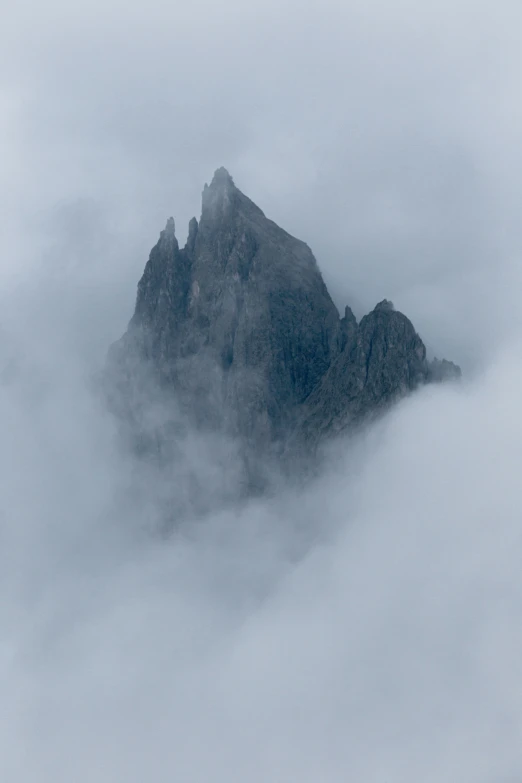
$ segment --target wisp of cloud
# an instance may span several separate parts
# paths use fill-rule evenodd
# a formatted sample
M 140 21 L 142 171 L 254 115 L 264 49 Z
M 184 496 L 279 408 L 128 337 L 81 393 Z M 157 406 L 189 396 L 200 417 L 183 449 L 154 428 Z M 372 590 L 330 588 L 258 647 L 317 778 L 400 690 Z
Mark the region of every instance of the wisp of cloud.
M 131 783 L 212 782 L 512 783 L 522 778 L 522 542 L 520 476 L 522 465 L 520 271 L 519 3 L 428 2 L 280 3 L 200 3 L 169 9 L 163 2 L 91 4 L 72 13 L 60 0 L 32 4 L 29 23 L 16 8 L 8 10 L 0 37 L 5 77 L 0 84 L 2 161 L 0 311 L 0 778 L 11 783 Z M 155 235 L 172 211 L 185 222 L 196 211 L 201 184 L 224 163 L 273 218 L 309 242 L 338 298 L 361 312 L 387 296 L 408 313 L 431 349 L 464 365 L 462 384 L 425 389 L 404 401 L 370 431 L 332 445 L 321 474 L 303 491 L 287 486 L 278 495 L 197 512 L 201 486 L 211 499 L 236 481 L 233 447 L 189 433 L 183 443 L 185 471 L 157 474 L 122 450 L 114 421 L 93 389 L 92 378 L 131 313 L 135 286 Z M 169 535 L 159 535 L 164 507 L 175 496 L 181 522 Z

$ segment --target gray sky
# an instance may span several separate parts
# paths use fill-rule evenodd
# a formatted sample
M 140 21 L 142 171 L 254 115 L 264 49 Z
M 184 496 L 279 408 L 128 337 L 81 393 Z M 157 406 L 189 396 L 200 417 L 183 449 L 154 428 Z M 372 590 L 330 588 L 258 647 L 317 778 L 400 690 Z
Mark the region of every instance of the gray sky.
M 39 243 L 52 248 L 45 257 L 45 273 L 66 256 L 93 285 L 104 275 L 99 307 L 110 337 L 118 336 L 131 312 L 136 283 L 150 248 L 169 214 L 175 214 L 181 239 L 192 214 L 199 215 L 201 188 L 219 164 L 227 166 L 237 182 L 271 217 L 312 245 L 339 307 L 350 301 L 360 315 L 386 296 L 408 313 L 432 350 L 450 355 L 471 368 L 489 354 L 511 328 L 514 315 L 505 300 L 517 285 L 506 285 L 506 275 L 518 285 L 520 179 L 522 115 L 519 97 L 521 7 L 517 2 L 434 2 L 354 0 L 350 2 L 157 2 L 34 3 L 29 0 L 3 15 L 0 62 L 2 229 L 10 241 L 1 265 L 19 272 L 29 260 L 42 264 Z
M 5 6 L 0 33 L 0 359 L 17 358 L 0 387 L 0 536 L 0 778 L 10 782 L 77 783 L 240 783 L 290 782 L 513 783 L 522 777 L 520 474 L 522 470 L 520 262 L 522 7 L 518 2 L 375 0 L 336 2 L 102 2 L 79 3 L 27 1 Z M 137 282 L 151 247 L 171 213 L 183 240 L 190 216 L 199 215 L 201 186 L 224 164 L 240 187 L 272 218 L 312 246 L 338 307 L 350 302 L 360 316 L 385 296 L 408 314 L 432 351 L 460 362 L 468 372 L 461 389 L 428 389 L 402 405 L 352 450 L 344 443 L 321 479 L 302 498 L 291 495 L 214 515 L 167 543 L 149 536 L 167 491 L 191 505 L 184 476 L 152 477 L 117 452 L 111 423 L 90 394 L 84 379 L 131 317 Z M 219 457 L 227 444 L 202 443 L 191 434 L 182 448 L 208 492 L 235 476 Z

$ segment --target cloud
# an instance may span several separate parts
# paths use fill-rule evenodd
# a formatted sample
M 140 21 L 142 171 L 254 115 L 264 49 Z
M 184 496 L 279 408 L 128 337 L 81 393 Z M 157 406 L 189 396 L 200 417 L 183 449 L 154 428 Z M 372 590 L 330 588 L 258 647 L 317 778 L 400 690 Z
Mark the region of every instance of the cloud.
M 0 265 L 0 409 L 4 426 L 0 447 L 0 691 L 0 768 L 3 780 L 78 781 L 300 781 L 514 781 L 521 777 L 521 604 L 519 509 L 520 442 L 519 185 L 521 120 L 518 96 L 520 8 L 518 4 L 377 2 L 187 4 L 96 2 L 76 8 L 56 1 L 10 8 L 2 25 L 0 104 L 2 261 Z M 299 496 L 289 488 L 278 497 L 222 509 L 180 527 L 167 541 L 151 535 L 170 491 L 191 512 L 186 474 L 153 477 L 120 451 L 111 420 L 92 396 L 87 380 L 131 315 L 135 288 L 150 247 L 171 212 L 181 229 L 198 210 L 201 186 L 222 163 L 268 215 L 311 244 L 339 305 L 352 302 L 360 314 L 386 296 L 410 316 L 433 352 L 461 362 L 468 371 L 462 387 L 424 390 L 358 441 L 336 446 L 324 475 Z M 228 471 L 206 443 L 190 436 L 184 443 L 188 466 L 212 489 Z
M 505 324 L 504 283 L 498 284 L 498 266 L 520 254 L 518 209 L 521 117 L 517 97 L 521 55 L 518 43 L 519 4 L 505 0 L 494 13 L 489 3 L 352 2 L 307 3 L 243 3 L 170 5 L 163 2 L 92 4 L 72 12 L 57 0 L 41 7 L 33 3 L 10 11 L 2 34 L 4 138 L 10 164 L 4 200 L 14 241 L 59 201 L 91 199 L 131 242 L 121 245 L 129 263 L 125 294 L 131 308 L 134 284 L 148 249 L 169 213 L 175 214 L 181 236 L 191 216 L 198 213 L 201 186 L 219 164 L 228 166 L 239 185 L 279 222 L 310 243 L 341 306 L 352 301 L 362 313 L 386 296 L 407 309 L 430 344 L 440 340 L 443 350 L 473 367 L 494 349 L 490 342 L 505 337 L 512 323 Z M 484 297 L 496 302 L 493 323 L 484 323 Z
M 75 780 L 231 780 L 418 780 L 516 780 L 522 771 L 519 742 L 522 705 L 519 692 L 522 594 L 518 500 L 521 433 L 518 414 L 519 371 L 508 350 L 481 380 L 463 388 L 429 389 L 406 402 L 358 443 L 336 448 L 331 469 L 307 491 L 213 513 L 202 521 L 184 526 L 167 542 L 148 535 L 154 504 L 145 509 L 130 498 L 128 466 L 115 451 L 107 421 L 78 384 L 59 382 L 35 398 L 33 366 L 29 386 L 3 391 L 2 410 L 9 415 L 11 439 L 2 442 L 3 511 L 2 584 L 2 762 L 6 779 Z

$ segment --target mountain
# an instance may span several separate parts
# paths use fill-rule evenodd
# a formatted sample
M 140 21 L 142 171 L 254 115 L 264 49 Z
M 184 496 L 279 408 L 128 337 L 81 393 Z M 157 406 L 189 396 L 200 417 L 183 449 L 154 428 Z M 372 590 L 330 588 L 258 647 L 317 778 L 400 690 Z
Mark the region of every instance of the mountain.
M 135 311 L 126 333 L 109 351 L 113 403 L 129 423 L 142 449 L 174 444 L 180 427 L 189 421 L 200 430 L 225 433 L 239 439 L 248 454 L 289 454 L 299 449 L 312 454 L 325 438 L 361 424 L 422 384 L 460 377 L 460 368 L 448 361 L 427 362 L 425 346 L 409 320 L 385 300 L 358 323 L 349 306 L 340 318 L 310 248 L 275 224 L 237 188 L 227 170 L 220 168 L 203 191 L 201 220 L 190 221 L 187 244 L 181 249 L 176 238 L 174 219 L 170 218 L 150 256 L 138 286 Z M 151 431 L 151 408 L 162 411 Z

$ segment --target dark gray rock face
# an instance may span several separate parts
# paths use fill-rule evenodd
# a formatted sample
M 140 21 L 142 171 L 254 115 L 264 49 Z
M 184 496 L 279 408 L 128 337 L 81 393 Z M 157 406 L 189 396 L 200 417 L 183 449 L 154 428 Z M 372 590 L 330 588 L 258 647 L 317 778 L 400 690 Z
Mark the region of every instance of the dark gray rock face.
M 226 429 L 259 445 L 270 444 L 284 436 L 290 427 L 295 410 L 315 388 L 337 354 L 342 332 L 337 311 L 330 297 L 310 249 L 268 220 L 259 208 L 243 195 L 223 168 L 204 191 L 201 222 L 191 221 L 187 247 L 179 249 L 171 218 L 151 254 L 139 286 L 135 313 L 124 338 L 111 351 L 112 359 L 123 364 L 133 355 L 150 363 L 162 386 L 170 387 L 185 410 L 201 424 L 216 427 L 226 421 Z
M 300 421 L 294 437 L 314 447 L 323 437 L 360 424 L 370 416 L 374 416 L 429 379 L 429 366 L 426 360 L 425 346 L 410 322 L 402 313 L 396 312 L 391 304 L 385 300 L 379 304 L 353 328 L 344 348 L 332 363 L 321 382 L 305 402 Z
M 181 414 L 203 429 L 223 431 L 237 437 L 256 453 L 280 449 L 289 441 L 313 450 L 324 437 L 362 423 L 423 383 L 458 377 L 460 370 L 448 361 L 427 363 L 425 347 L 409 320 L 385 300 L 358 323 L 348 306 L 340 319 L 310 248 L 266 218 L 262 211 L 239 190 L 226 170 L 220 168 L 203 193 L 201 221 L 191 220 L 186 247 L 180 248 L 175 236 L 174 219 L 170 219 L 152 251 L 139 285 L 135 312 L 125 336 L 110 349 L 109 360 L 118 407 L 136 422 L 143 421 L 151 384 L 166 405 L 175 400 Z M 167 424 L 163 421 L 153 437 L 160 441 L 166 438 Z
M 439 382 L 455 380 L 459 380 L 461 377 L 461 369 L 454 363 L 444 359 L 442 360 L 435 358 L 430 363 L 428 377 L 428 381 L 433 382 Z

